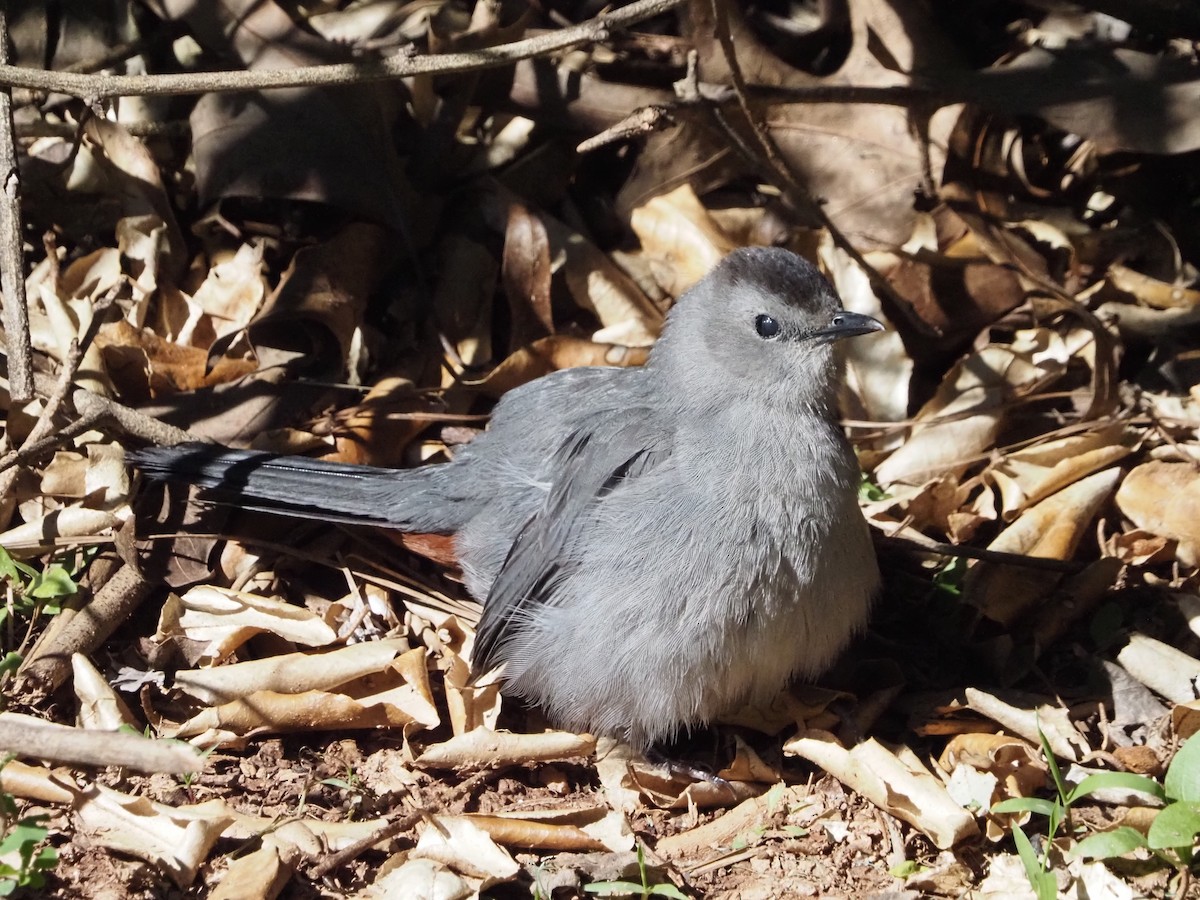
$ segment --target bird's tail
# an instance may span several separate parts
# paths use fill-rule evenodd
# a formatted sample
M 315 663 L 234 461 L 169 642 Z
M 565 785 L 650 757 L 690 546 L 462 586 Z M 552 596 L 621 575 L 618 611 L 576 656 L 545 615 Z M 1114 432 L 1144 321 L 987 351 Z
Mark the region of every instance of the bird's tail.
M 441 531 L 455 522 L 419 521 L 432 513 L 430 491 L 421 489 L 431 473 L 429 469 L 394 470 L 259 452 L 229 450 L 213 445 L 194 443 L 129 452 L 127 460 L 151 480 L 195 485 L 206 490 L 202 498 L 251 510 L 266 511 L 303 518 L 415 530 Z

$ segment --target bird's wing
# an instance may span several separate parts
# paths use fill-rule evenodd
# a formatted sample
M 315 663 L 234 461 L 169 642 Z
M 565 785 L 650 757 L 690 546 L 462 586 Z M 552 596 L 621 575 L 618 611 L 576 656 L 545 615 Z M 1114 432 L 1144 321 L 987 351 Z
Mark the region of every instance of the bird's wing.
M 473 674 L 481 675 L 502 662 L 504 645 L 517 634 L 533 609 L 551 602 L 554 586 L 572 567 L 570 544 L 584 522 L 595 515 L 596 509 L 619 485 L 644 476 L 670 458 L 673 429 L 660 424 L 662 416 L 645 407 L 605 411 L 571 433 L 560 445 L 547 466 L 554 477 L 544 506 L 522 527 L 486 598 L 473 649 Z

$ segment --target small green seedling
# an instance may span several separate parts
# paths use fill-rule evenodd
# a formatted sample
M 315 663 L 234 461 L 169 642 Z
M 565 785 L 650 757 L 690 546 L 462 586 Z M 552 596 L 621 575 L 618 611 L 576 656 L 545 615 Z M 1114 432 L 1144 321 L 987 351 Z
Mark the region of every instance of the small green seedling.
M 889 494 L 878 485 L 871 481 L 865 473 L 862 473 L 858 493 L 858 499 L 863 502 L 874 502 L 884 500 L 888 498 Z
M 1169 769 L 1167 789 L 1149 777 L 1130 773 L 1110 772 L 1087 776 L 1076 786 L 1068 788 L 1043 732 L 1039 728 L 1039 737 L 1056 792 L 1056 799 L 1028 798 L 1010 798 L 992 806 L 992 813 L 1012 813 L 1027 812 L 1047 816 L 1046 848 L 1057 836 L 1065 824 L 1071 832 L 1070 812 L 1072 807 L 1082 799 L 1099 791 L 1116 789 L 1139 791 L 1161 799 L 1168 799 L 1171 777 Z M 1048 850 L 1039 856 L 1021 827 L 1013 827 L 1013 839 L 1031 885 L 1039 900 L 1053 900 L 1057 893 L 1056 880 L 1050 869 Z M 1131 828 L 1119 828 L 1114 831 L 1094 835 L 1081 841 L 1071 852 L 1072 857 L 1087 855 L 1096 858 L 1106 858 L 1148 845 L 1145 838 Z M 1192 785 L 1200 801 L 1200 762 L 1199 758 L 1195 765 Z M 1090 846 L 1105 853 L 1123 847 L 1127 849 L 1103 856 L 1090 852 L 1080 852 Z M 1189 854 L 1193 835 L 1200 832 L 1200 817 L 1196 828 L 1186 841 Z M 1188 742 L 1197 744 L 1195 755 L 1200 757 L 1200 742 Z M 1132 835 L 1137 835 L 1142 844 L 1132 843 Z
M 0 578 L 7 582 L 9 589 L 9 599 L 7 603 L 0 603 L 0 626 L 7 624 L 10 635 L 9 643 L 13 643 L 14 637 L 11 633 L 14 617 L 28 618 L 38 611 L 53 615 L 61 611 L 62 601 L 74 595 L 78 590 L 78 586 L 72 576 L 62 564 L 55 562 L 49 563 L 40 571 L 25 563 L 14 559 L 4 548 L 0 546 Z
M 675 885 L 669 883 L 649 884 L 644 855 L 644 847 L 639 843 L 637 847 L 637 857 L 641 884 L 629 881 L 614 881 L 594 882 L 583 887 L 586 892 L 602 897 L 635 897 L 646 900 L 652 897 L 665 897 L 674 900 L 689 900 Z
M 1200 832 L 1200 741 L 1194 737 L 1183 744 L 1170 763 L 1159 795 L 1168 804 L 1156 815 L 1146 835 L 1125 825 L 1111 831 L 1094 834 L 1079 842 L 1072 852 L 1072 858 L 1109 859 L 1140 849 L 1149 850 L 1164 862 L 1182 871 L 1194 864 L 1194 840 Z
M 45 873 L 52 871 L 58 861 L 57 852 L 51 847 L 40 847 L 50 832 L 43 826 L 47 816 L 38 815 L 18 818 L 0 841 L 0 859 L 16 854 L 16 865 L 0 861 L 0 896 L 8 896 L 20 888 L 42 888 L 45 883 Z M 0 793 L 0 812 L 7 823 L 13 821 L 17 814 L 16 801 L 10 793 Z

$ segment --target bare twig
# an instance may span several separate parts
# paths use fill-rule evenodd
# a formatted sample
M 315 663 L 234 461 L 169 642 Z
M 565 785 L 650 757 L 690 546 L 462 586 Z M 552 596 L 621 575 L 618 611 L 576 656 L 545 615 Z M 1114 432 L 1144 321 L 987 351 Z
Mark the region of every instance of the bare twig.
M 26 758 L 44 759 L 59 763 L 102 767 L 113 765 L 148 773 L 188 774 L 203 771 L 204 759 L 187 743 L 156 741 L 134 734 L 92 731 L 48 723 L 25 722 L 25 717 L 0 716 L 0 748 Z
M 434 811 L 432 807 L 423 806 L 392 822 L 370 835 L 356 842 L 322 861 L 312 872 L 313 878 L 320 878 L 351 861 L 374 846 L 402 834 L 423 818 L 430 815 Z M 498 776 L 504 769 L 496 769 L 476 773 L 459 784 L 448 801 L 439 805 L 443 809 L 452 803 L 465 798 L 477 787 L 489 779 Z
M 56 437 L 52 434 L 54 420 L 66 399 L 83 356 L 83 350 L 77 340 L 72 340 L 61 372 L 53 387 L 47 392 L 48 396 L 33 427 L 23 443 L 21 450 L 8 453 L 0 463 L 0 471 L 4 471 L 16 462 L 22 451 L 32 445 L 44 443 L 48 440 L 53 441 Z M 18 473 L 14 468 L 0 475 L 0 497 L 9 495 Z M 10 354 L 10 366 L 12 361 Z
M 168 445 L 199 440 L 197 436 L 179 428 L 161 422 L 130 407 L 82 388 L 76 388 L 70 395 L 72 405 L 81 418 L 94 423 L 103 420 L 113 422 L 122 428 L 125 433 L 152 443 Z M 47 396 L 53 395 L 62 380 L 35 374 L 34 380 L 38 393 Z
M 137 608 L 154 587 L 132 566 L 125 565 L 97 591 L 91 602 L 77 612 L 69 624 L 56 634 L 52 647 L 41 641 L 17 672 L 25 690 L 32 694 L 40 691 L 51 692 L 63 684 L 71 673 L 71 656 L 76 653 L 89 654 L 98 648 Z
M 63 93 L 90 101 L 120 96 L 197 94 L 220 91 L 245 91 L 287 87 L 306 87 L 380 81 L 426 74 L 462 73 L 505 66 L 526 58 L 544 55 L 585 43 L 605 41 L 613 30 L 627 27 L 679 7 L 685 0 L 640 0 L 580 24 L 538 36 L 475 51 L 414 57 L 402 56 L 340 64 L 301 67 L 279 70 L 234 71 L 132 76 L 57 72 L 0 65 L 0 85 Z
M 937 555 L 966 558 L 986 562 L 1061 573 L 1075 573 L 1086 567 L 1084 563 L 974 547 L 963 545 L 954 545 L 936 541 L 880 534 L 875 537 L 877 544 L 915 552 L 933 553 Z
M 75 409 L 84 417 L 93 416 L 114 422 L 127 434 L 155 444 L 170 445 L 198 440 L 196 436 L 182 429 L 161 422 L 120 403 L 83 389 L 76 389 L 71 398 Z
M 9 392 L 13 402 L 18 405 L 29 401 L 34 396 L 32 357 L 24 281 L 20 202 L 20 185 L 13 131 L 11 90 L 3 87 L 0 91 L 0 173 L 2 193 L 0 197 L 0 289 L 3 293 L 4 319 L 6 333 Z M 6 4 L 0 1 L 0 69 L 8 68 L 8 45 L 9 41 Z
M 0 458 L 0 474 L 17 464 L 31 460 L 47 450 L 62 445 L 88 430 L 107 416 L 107 410 L 92 404 L 89 412 L 85 413 L 77 408 L 82 417 L 62 428 L 56 429 L 52 425 L 69 392 L 85 353 L 97 335 L 105 313 L 115 301 L 115 289 L 93 305 L 92 318 L 78 339 L 71 341 L 63 367 L 33 428 L 19 449 L 12 450 Z M 7 476 L 0 475 L 0 497 L 7 492 L 15 475 Z M 56 260 L 53 242 L 47 239 L 48 259 Z M 39 378 L 34 382 L 37 387 L 45 390 L 47 382 Z M 81 389 L 77 393 L 95 396 Z
M 576 151 L 581 154 L 590 152 L 612 143 L 638 137 L 669 125 L 672 121 L 668 110 L 660 105 L 639 108 L 616 124 L 585 140 L 576 147 Z

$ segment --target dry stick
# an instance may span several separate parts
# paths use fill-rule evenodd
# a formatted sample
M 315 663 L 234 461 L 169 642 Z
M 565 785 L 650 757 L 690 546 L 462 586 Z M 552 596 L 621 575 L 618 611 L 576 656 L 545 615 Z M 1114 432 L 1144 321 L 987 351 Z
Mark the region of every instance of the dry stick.
M 1081 571 L 1088 564 L 1071 561 L 967 546 L 950 544 L 931 540 L 926 541 L 913 538 L 882 534 L 875 534 L 877 544 L 898 549 L 939 555 L 972 559 L 984 562 L 1069 574 Z
M 23 270 L 20 197 L 20 185 L 13 131 L 11 90 L 3 87 L 0 91 L 0 176 L 3 180 L 0 202 L 0 290 L 3 294 L 3 313 L 7 342 L 9 390 L 12 402 L 20 406 L 34 397 L 32 354 Z M 0 0 L 0 69 L 8 68 L 8 46 L 9 42 L 6 1 Z
M 158 445 L 172 445 L 200 439 L 183 429 L 161 422 L 120 403 L 83 389 L 76 389 L 71 396 L 73 406 L 83 416 L 93 416 L 106 419 L 118 425 L 127 434 Z
M 81 417 L 92 417 L 92 422 L 102 419 L 114 422 L 128 434 L 152 443 L 169 445 L 200 440 L 197 436 L 177 427 L 165 424 L 130 407 L 82 388 L 76 388 L 70 395 L 72 404 Z M 55 380 L 35 373 L 35 384 L 40 394 L 49 394 L 54 390 Z
M 48 693 L 55 690 L 65 682 L 71 673 L 71 657 L 76 653 L 87 655 L 95 650 L 123 623 L 129 618 L 154 587 L 134 567 L 127 565 L 122 568 L 96 592 L 91 602 L 77 612 L 73 619 L 58 635 L 53 647 L 37 647 L 17 672 L 26 692 L 39 689 Z
M 183 742 L 156 741 L 134 734 L 93 731 L 47 723 L 35 723 L 0 716 L 0 749 L 21 757 L 49 760 L 56 763 L 101 767 L 118 766 L 144 773 L 192 774 L 204 771 L 204 760 L 194 748 Z
M 119 96 L 196 94 L 223 91 L 245 91 L 271 88 L 337 85 L 396 79 L 415 75 L 470 72 L 505 66 L 520 60 L 543 55 L 582 44 L 604 42 L 613 30 L 627 27 L 679 7 L 686 0 L 640 0 L 580 24 L 535 37 L 470 52 L 400 57 L 340 64 L 299 67 L 289 69 L 127 76 L 57 72 L 0 65 L 0 85 L 67 94 L 90 102 Z
M 312 870 L 312 877 L 320 878 L 351 861 L 376 845 L 397 836 L 412 827 L 419 820 L 431 814 L 434 810 L 430 805 L 422 807 L 386 825 L 374 833 L 360 840 L 327 858 Z M 449 799 L 441 805 L 445 807 L 458 800 L 465 798 L 473 789 L 487 780 L 504 772 L 504 768 L 479 772 L 459 784 Z
M 115 288 L 93 305 L 93 315 L 82 335 L 71 341 L 63 367 L 35 425 L 20 449 L 11 451 L 0 459 L 0 473 L 53 447 L 60 446 L 90 428 L 99 419 L 94 413 L 63 429 L 53 430 L 53 420 L 63 405 L 85 353 L 97 335 L 104 314 L 115 301 L 116 292 Z M 0 477 L 0 496 L 4 496 L 11 487 L 15 474 Z

